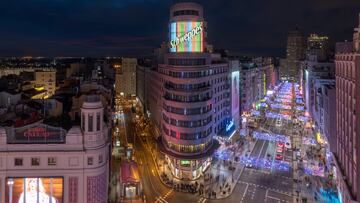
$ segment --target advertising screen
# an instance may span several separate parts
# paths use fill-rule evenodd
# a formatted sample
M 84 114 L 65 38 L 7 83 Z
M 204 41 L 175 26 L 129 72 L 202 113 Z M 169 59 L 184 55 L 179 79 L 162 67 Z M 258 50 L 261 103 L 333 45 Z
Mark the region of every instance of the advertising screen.
M 204 33 L 203 22 L 195 22 L 191 21 L 187 22 L 183 21 L 185 22 L 174 22 L 170 23 L 170 52 L 203 52 L 203 43 Z
M 240 77 L 239 71 L 233 71 L 231 75 L 231 81 L 232 99 L 231 105 L 232 109 L 231 110 L 233 118 L 239 115 L 239 80 L 239 75 Z
M 33 177 L 29 178 L 28 176 L 24 178 L 7 178 L 6 191 L 6 202 L 19 203 L 53 203 L 63 203 L 63 177 Z

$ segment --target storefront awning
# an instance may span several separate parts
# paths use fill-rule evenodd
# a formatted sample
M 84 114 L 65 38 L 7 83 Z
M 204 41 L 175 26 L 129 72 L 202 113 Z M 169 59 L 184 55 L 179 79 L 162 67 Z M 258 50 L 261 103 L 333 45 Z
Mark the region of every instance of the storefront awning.
M 140 182 L 139 170 L 137 165 L 135 162 L 129 161 L 124 161 L 126 162 L 122 162 L 120 167 L 121 181 L 123 183 L 133 183 L 135 184 Z

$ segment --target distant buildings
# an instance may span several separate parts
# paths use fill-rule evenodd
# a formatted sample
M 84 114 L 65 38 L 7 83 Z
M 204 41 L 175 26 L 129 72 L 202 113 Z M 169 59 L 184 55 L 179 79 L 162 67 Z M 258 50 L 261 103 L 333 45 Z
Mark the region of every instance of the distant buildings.
M 241 113 L 245 113 L 250 111 L 254 107 L 257 102 L 265 97 L 267 91 L 275 87 L 277 80 L 276 71 L 274 67 L 274 63 L 272 58 L 267 58 L 259 57 L 251 60 L 245 61 L 241 61 L 240 66 L 241 64 L 240 74 L 241 78 L 240 83 Z
M 39 89 L 43 88 L 46 92 L 45 94 L 45 98 L 51 97 L 51 96 L 55 94 L 56 88 L 56 70 L 50 70 L 48 71 L 35 71 L 35 78 L 34 85 L 35 89 Z
M 360 105 L 358 97 L 360 94 L 360 14 L 359 17 L 359 26 L 355 30 L 352 43 L 338 43 L 335 57 L 336 69 L 336 97 L 337 143 L 337 151 L 335 152 L 336 174 L 337 183 L 342 202 L 346 203 L 359 202 L 360 200 Z
M 46 125 L 38 122 L 27 125 L 15 127 L 0 127 L 0 202 L 40 202 L 37 198 L 44 202 L 59 202 L 76 203 L 81 202 L 88 203 L 107 202 L 108 198 L 109 162 L 109 138 L 108 127 L 103 118 L 104 114 L 102 104 L 97 96 L 88 96 L 82 106 L 81 113 L 81 122 L 80 126 L 74 126 L 68 131 L 62 128 Z
M 137 59 L 135 58 L 122 58 L 122 60 L 121 64 L 117 64 L 115 68 L 116 68 L 115 85 L 115 91 L 117 95 L 120 95 L 126 97 L 135 96 L 136 94 L 136 75 Z
M 314 115 L 314 111 L 316 99 L 316 94 L 315 83 L 316 79 L 333 79 L 333 84 L 335 81 L 335 65 L 332 58 L 330 58 L 330 53 L 328 48 L 328 37 L 324 36 L 320 36 L 316 34 L 311 34 L 308 38 L 306 52 L 305 51 L 306 58 L 299 62 L 300 69 L 299 72 L 299 80 L 301 88 L 305 101 L 305 105 L 308 112 L 312 115 Z
M 302 32 L 298 30 L 293 30 L 288 33 L 287 41 L 286 56 L 286 61 L 283 61 L 283 62 L 280 67 L 279 73 L 281 81 L 282 80 L 292 80 L 296 81 L 298 80 L 299 70 L 300 64 L 299 66 L 300 61 L 304 59 L 305 57 L 305 50 L 306 46 L 304 37 Z

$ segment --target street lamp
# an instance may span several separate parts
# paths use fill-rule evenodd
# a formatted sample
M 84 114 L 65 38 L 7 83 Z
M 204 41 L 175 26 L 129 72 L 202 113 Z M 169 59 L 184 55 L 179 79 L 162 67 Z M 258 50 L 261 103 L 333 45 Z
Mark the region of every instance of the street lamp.
M 12 203 L 12 195 L 13 191 L 12 193 L 13 189 L 14 181 L 11 177 L 7 182 L 7 183 L 9 187 L 9 203 Z

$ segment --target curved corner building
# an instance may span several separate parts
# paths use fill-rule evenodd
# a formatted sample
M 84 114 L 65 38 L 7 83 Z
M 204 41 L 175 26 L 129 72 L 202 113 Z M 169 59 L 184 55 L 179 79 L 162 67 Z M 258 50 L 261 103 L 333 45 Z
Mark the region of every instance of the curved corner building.
M 179 3 L 172 6 L 170 10 L 169 35 L 168 51 L 164 54 L 163 63 L 158 66 L 158 74 L 160 75 L 162 87 L 162 108 L 161 117 L 162 140 L 165 156 L 172 173 L 176 178 L 193 180 L 199 178 L 210 164 L 212 155 L 217 145 L 213 138 L 214 134 L 224 128 L 230 120 L 229 115 L 229 95 L 227 83 L 228 67 L 226 63 L 222 63 L 212 64 L 212 59 L 211 54 L 205 51 L 206 27 L 206 23 L 203 17 L 203 8 L 199 4 L 193 3 Z

